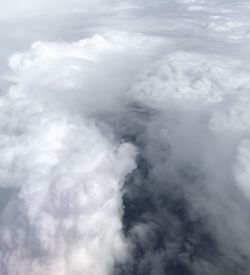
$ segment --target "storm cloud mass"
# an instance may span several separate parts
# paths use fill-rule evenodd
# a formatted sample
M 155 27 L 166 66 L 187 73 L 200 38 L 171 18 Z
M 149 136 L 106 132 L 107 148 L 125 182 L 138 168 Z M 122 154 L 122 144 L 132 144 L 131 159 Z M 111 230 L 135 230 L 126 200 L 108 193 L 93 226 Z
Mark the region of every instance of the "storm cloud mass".
M 250 3 L 246 0 L 92 0 L 34 0 L 10 0 L 0 2 L 0 21 L 1 39 L 0 64 L 0 275 L 250 275 L 250 49 Z

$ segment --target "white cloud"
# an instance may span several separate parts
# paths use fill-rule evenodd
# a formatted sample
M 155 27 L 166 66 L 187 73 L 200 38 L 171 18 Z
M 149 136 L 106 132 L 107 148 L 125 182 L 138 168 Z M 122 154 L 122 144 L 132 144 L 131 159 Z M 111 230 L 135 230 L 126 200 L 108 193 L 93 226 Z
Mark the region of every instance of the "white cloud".
M 68 81 L 85 83 L 84 75 L 87 70 L 86 65 L 92 64 L 93 70 L 101 55 L 122 51 L 127 45 L 96 36 L 92 39 L 71 44 L 35 44 L 30 52 L 13 56 L 9 63 L 15 73 L 16 85 L 11 86 L 9 90 L 1 99 L 1 187 L 14 188 L 16 194 L 3 211 L 1 215 L 1 247 L 0 251 L 1 263 L 0 271 L 9 274 L 77 274 L 84 271 L 85 274 L 110 274 L 115 262 L 124 260 L 126 253 L 126 245 L 122 231 L 121 217 L 122 213 L 121 191 L 125 177 L 135 166 L 135 148 L 127 143 L 120 144 L 112 138 L 112 132 L 106 134 L 96 126 L 95 119 L 89 119 L 85 112 L 85 108 L 95 109 L 94 100 L 99 100 L 95 90 L 89 90 L 86 99 L 82 100 L 80 92 L 74 94 L 72 99 L 67 98 L 74 86 L 68 87 Z M 72 112 L 66 106 L 67 100 L 71 100 L 81 106 L 82 112 L 76 110 Z M 86 91 L 81 87 L 82 93 Z

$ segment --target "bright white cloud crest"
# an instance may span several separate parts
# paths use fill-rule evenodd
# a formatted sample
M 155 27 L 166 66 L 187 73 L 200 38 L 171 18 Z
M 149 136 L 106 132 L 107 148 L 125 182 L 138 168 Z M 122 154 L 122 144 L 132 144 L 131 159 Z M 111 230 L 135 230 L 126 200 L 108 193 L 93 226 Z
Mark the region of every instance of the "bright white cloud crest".
M 88 41 L 82 41 L 71 45 L 49 44 L 35 44 L 30 52 L 13 56 L 10 61 L 10 66 L 15 72 L 16 85 L 12 86 L 7 94 L 1 98 L 1 186 L 17 189 L 11 203 L 1 213 L 1 270 L 6 270 L 7 274 L 79 274 L 84 270 L 84 274 L 109 274 L 115 261 L 121 261 L 126 254 L 126 245 L 122 231 L 121 217 L 122 213 L 121 191 L 125 177 L 135 166 L 135 150 L 133 146 L 125 143 L 121 144 L 117 143 L 110 134 L 106 136 L 95 126 L 95 121 L 66 109 L 65 103 L 54 108 L 54 101 L 67 100 L 66 92 L 74 91 L 74 82 L 81 82 L 80 75 L 84 76 L 86 63 L 98 62 L 99 53 L 119 50 L 124 46 L 109 42 L 100 36 Z M 81 107 L 84 111 L 92 101 L 82 100 Z M 79 100 L 79 93 L 73 95 L 73 100 Z M 89 52 L 83 48 L 89 48 Z

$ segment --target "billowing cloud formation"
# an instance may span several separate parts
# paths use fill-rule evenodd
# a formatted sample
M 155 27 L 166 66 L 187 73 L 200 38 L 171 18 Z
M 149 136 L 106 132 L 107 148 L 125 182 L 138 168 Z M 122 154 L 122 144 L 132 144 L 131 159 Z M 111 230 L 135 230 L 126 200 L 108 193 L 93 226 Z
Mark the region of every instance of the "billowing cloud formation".
M 178 52 L 168 55 L 138 76 L 129 94 L 140 104 L 155 110 L 148 121 L 143 123 L 143 133 L 137 133 L 140 156 L 137 170 L 133 173 L 126 197 L 127 210 L 125 214 L 125 221 L 129 235 L 135 244 L 135 252 L 140 260 L 130 271 L 126 270 L 130 274 L 142 274 L 147 271 L 151 274 L 199 274 L 247 274 L 249 270 L 249 245 L 245 243 L 249 236 L 249 186 L 248 182 L 249 164 L 249 109 L 245 106 L 249 105 L 249 73 L 242 69 L 242 63 L 238 60 L 222 58 L 216 55 L 206 55 L 188 52 Z
M 248 275 L 250 268 L 250 183 L 250 113 L 249 109 L 250 73 L 248 56 L 249 20 L 248 15 L 250 6 L 247 1 L 194 0 L 126 1 L 43 1 L 23 1 L 22 5 L 13 0 L 1 4 L 1 21 L 3 32 L 3 45 L 0 56 L 1 71 L 0 126 L 0 273 L 4 275 L 108 275 L 217 274 Z
M 30 52 L 13 56 L 10 61 L 10 66 L 15 72 L 16 85 L 10 87 L 9 91 L 1 97 L 1 188 L 11 188 L 11 200 L 1 212 L 1 246 L 0 253 L 2 274 L 81 274 L 109 274 L 115 261 L 123 260 L 126 250 L 126 244 L 122 233 L 121 214 L 121 191 L 125 175 L 134 168 L 135 148 L 131 145 L 117 142 L 110 132 L 106 134 L 97 127 L 94 119 L 90 119 L 79 112 L 72 112 L 67 109 L 67 93 L 74 92 L 75 83 L 86 70 L 85 66 L 97 61 L 99 51 L 119 50 L 119 44 L 109 42 L 103 37 L 95 37 L 91 40 L 65 46 L 57 45 L 35 44 Z M 91 97 L 98 98 L 88 90 L 83 101 L 78 93 L 71 95 L 73 101 L 79 100 L 83 111 L 93 103 Z M 92 54 L 88 53 L 84 48 L 89 48 Z

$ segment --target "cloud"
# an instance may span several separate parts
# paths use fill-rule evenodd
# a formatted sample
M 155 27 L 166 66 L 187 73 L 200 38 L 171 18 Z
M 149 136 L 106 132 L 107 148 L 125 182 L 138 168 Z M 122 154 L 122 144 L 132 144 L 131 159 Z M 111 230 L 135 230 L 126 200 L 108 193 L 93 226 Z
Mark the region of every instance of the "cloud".
M 127 45 L 119 42 L 109 41 L 99 35 L 91 39 L 73 44 L 34 44 L 30 52 L 14 55 L 10 60 L 10 66 L 13 70 L 15 84 L 1 97 L 1 178 L 0 182 L 1 188 L 12 188 L 14 193 L 1 213 L 1 247 L 0 252 L 1 264 L 0 269 L 2 274 L 78 274 L 83 272 L 87 274 L 110 274 L 115 262 L 123 260 L 126 256 L 127 246 L 122 231 L 121 217 L 122 213 L 122 202 L 121 191 L 125 177 L 135 166 L 135 148 L 130 144 L 116 141 L 110 130 L 106 133 L 99 129 L 95 117 L 91 119 L 85 111 L 96 110 L 94 99 L 98 101 L 98 92 L 105 92 L 105 88 L 99 91 L 81 86 L 85 81 L 84 76 L 87 70 L 86 65 L 91 64 L 93 71 L 100 61 L 99 55 L 122 51 Z M 70 111 L 71 104 L 67 104 L 71 99 L 80 110 Z M 83 98 L 77 88 L 88 95 Z M 102 79 L 103 84 L 113 88 Z M 74 91 L 75 95 L 66 95 Z M 57 71 L 60 65 L 62 71 Z
M 148 115 L 140 121 L 142 127 L 138 129 L 134 137 L 140 153 L 137 163 L 137 168 L 127 182 L 127 192 L 125 196 L 125 209 L 124 224 L 134 246 L 134 255 L 136 259 L 122 274 L 165 274 L 169 272 L 191 274 L 237 274 L 240 267 L 240 274 L 247 274 L 249 269 L 248 261 L 250 254 L 249 247 L 246 241 L 249 237 L 248 229 L 250 220 L 247 214 L 249 208 L 248 167 L 249 112 L 247 107 L 249 100 L 249 76 L 240 60 L 213 55 L 198 54 L 193 52 L 173 52 L 154 63 L 135 78 L 129 94 L 139 106 L 146 106 Z
M 92 1 L 32 1 L 25 0 L 21 4 L 14 1 L 1 4 L 3 44 L 0 56 L 1 84 L 0 141 L 0 273 L 4 275 L 76 275 L 205 274 L 249 274 L 250 253 L 249 244 L 250 209 L 249 166 L 250 161 L 249 120 L 250 85 L 248 51 L 249 21 L 247 16 L 250 6 L 244 1 L 199 1 Z
M 80 9 L 100 8 L 106 5 L 110 5 L 115 3 L 118 1 L 112 0 L 95 0 L 90 2 L 83 0 L 84 1 L 76 0 L 71 1 L 67 0 L 56 0 L 52 2 L 50 1 L 35 0 L 33 1 L 25 0 L 21 2 L 14 0 L 9 1 L 1 4 L 1 14 L 3 15 L 3 19 L 19 17 L 32 16 L 43 13 L 47 13 L 67 11 L 68 12 L 72 11 L 76 11 Z

